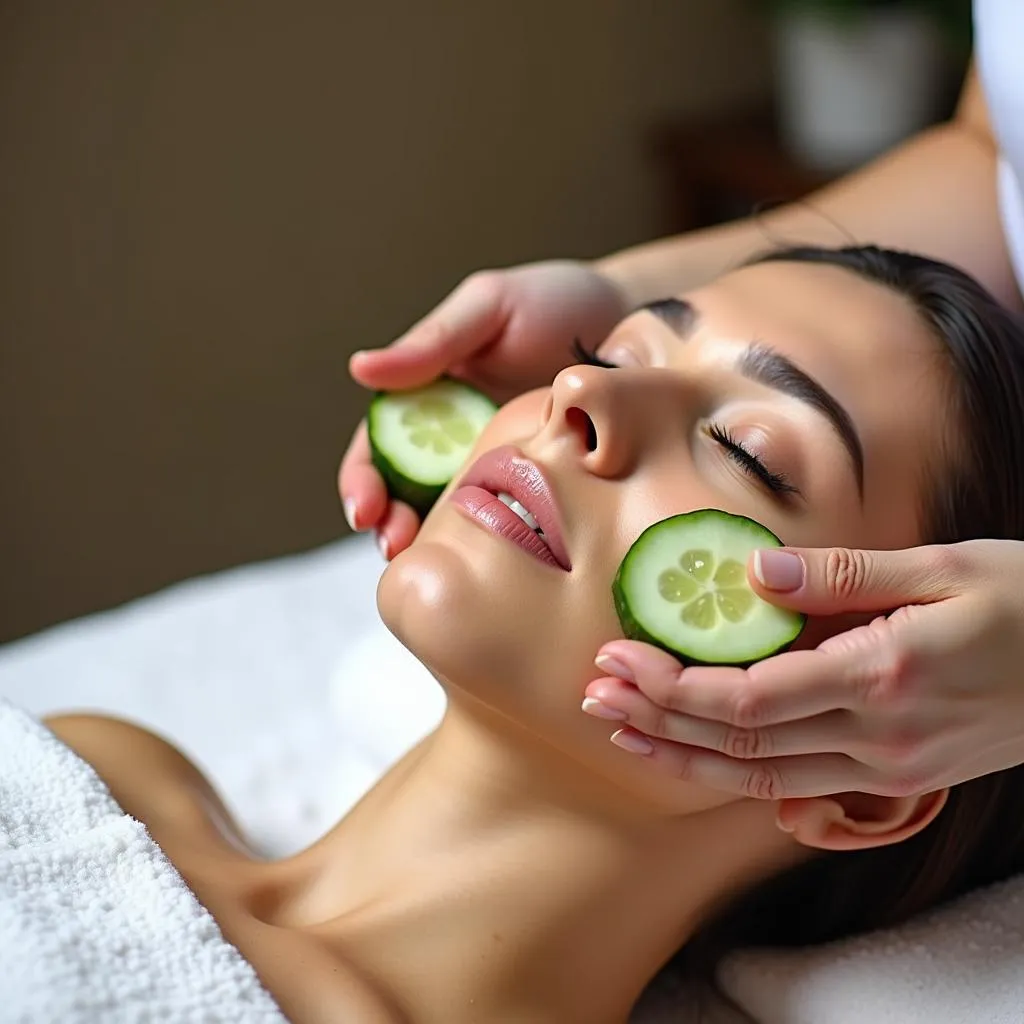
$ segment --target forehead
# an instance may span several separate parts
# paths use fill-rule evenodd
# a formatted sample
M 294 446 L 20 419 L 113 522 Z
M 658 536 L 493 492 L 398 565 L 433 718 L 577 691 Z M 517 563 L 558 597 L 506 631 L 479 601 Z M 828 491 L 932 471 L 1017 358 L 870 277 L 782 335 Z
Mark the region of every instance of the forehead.
M 700 314 L 692 340 L 713 345 L 716 339 L 764 343 L 781 352 L 826 388 L 849 413 L 862 442 L 865 458 L 865 516 L 891 516 L 893 530 L 903 536 L 879 536 L 875 542 L 889 546 L 920 541 L 917 515 L 924 490 L 936 476 L 942 457 L 948 375 L 943 345 L 905 296 L 841 268 L 826 265 L 777 262 L 742 268 L 687 296 Z M 895 527 L 903 509 L 913 510 L 914 537 Z
M 753 265 L 732 272 L 688 296 L 705 319 L 712 320 L 717 331 L 771 331 L 778 343 L 795 346 L 810 359 L 817 353 L 827 360 L 859 365 L 880 361 L 899 361 L 906 373 L 934 373 L 940 365 L 941 345 L 909 300 L 892 289 L 866 279 L 846 269 L 829 265 L 780 261 Z

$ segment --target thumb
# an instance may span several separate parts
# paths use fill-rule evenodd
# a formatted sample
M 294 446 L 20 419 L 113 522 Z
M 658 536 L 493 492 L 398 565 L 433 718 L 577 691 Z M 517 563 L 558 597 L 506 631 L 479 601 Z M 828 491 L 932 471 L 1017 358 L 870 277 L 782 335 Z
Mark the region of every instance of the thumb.
M 895 551 L 878 551 L 841 548 L 798 548 L 764 549 L 753 552 L 748 563 L 748 579 L 753 589 L 764 599 L 775 605 L 814 615 L 830 615 L 846 613 L 884 613 L 905 605 L 931 603 L 951 596 L 958 582 L 949 567 L 948 548 L 934 545 Z
M 455 364 L 470 357 L 497 339 L 506 322 L 501 281 L 496 275 L 481 274 L 470 277 L 460 285 L 434 310 L 388 347 L 354 353 L 349 362 L 350 374 L 362 385 L 369 388 L 392 390 L 412 388 L 427 384 L 446 372 Z

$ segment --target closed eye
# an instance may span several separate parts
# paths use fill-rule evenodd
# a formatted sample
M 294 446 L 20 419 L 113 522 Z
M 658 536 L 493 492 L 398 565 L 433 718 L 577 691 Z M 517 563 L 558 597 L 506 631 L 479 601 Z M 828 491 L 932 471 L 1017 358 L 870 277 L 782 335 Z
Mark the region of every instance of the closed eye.
M 590 351 L 584 346 L 578 337 L 573 339 L 571 347 L 571 352 L 573 357 L 577 363 L 586 365 L 595 366 L 600 368 L 611 369 L 617 368 L 616 364 L 608 362 L 597 355 L 595 351 Z
M 751 452 L 724 427 L 718 424 L 711 423 L 705 428 L 707 435 L 724 449 L 729 456 L 749 475 L 757 480 L 772 493 L 782 496 L 790 495 L 803 496 L 798 488 L 791 484 L 783 474 L 775 473 L 768 469 L 760 457 Z

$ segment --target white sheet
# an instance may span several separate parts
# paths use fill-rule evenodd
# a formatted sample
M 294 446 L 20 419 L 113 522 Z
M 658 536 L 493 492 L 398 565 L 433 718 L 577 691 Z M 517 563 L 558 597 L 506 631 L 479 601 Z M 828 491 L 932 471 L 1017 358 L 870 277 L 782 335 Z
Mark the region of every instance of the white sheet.
M 254 840 L 273 854 L 283 854 L 302 848 L 329 828 L 384 767 L 375 753 L 374 740 L 357 724 L 335 719 L 330 712 L 331 678 L 348 650 L 379 623 L 373 597 L 382 562 L 372 543 L 363 537 L 289 559 L 242 568 L 183 583 L 118 609 L 66 624 L 0 648 L 0 694 L 37 714 L 73 709 L 93 709 L 129 717 L 169 737 L 209 773 Z

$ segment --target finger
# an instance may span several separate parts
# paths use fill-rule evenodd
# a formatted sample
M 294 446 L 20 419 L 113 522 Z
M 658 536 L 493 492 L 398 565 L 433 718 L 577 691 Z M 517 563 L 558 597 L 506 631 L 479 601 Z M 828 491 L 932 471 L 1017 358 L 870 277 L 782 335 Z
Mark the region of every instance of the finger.
M 873 551 L 842 548 L 805 549 L 765 549 L 752 553 L 748 565 L 748 580 L 760 596 L 776 605 L 801 611 L 811 615 L 830 615 L 847 612 L 885 612 L 907 604 L 931 603 L 954 595 L 960 581 L 959 558 L 952 548 L 935 545 L 899 551 Z
M 470 277 L 460 285 L 432 312 L 391 345 L 380 349 L 357 352 L 350 359 L 349 368 L 351 375 L 367 388 L 400 389 L 422 386 L 443 374 L 454 364 L 469 357 L 497 338 L 507 321 L 507 311 L 503 308 L 501 279 L 497 274 L 478 274 Z
M 748 729 L 665 710 L 652 702 L 637 688 L 616 679 L 597 679 L 587 686 L 583 710 L 596 717 L 621 721 L 648 736 L 714 751 L 739 760 L 826 753 L 842 753 L 860 760 L 858 751 L 869 745 L 857 734 L 855 721 L 847 711 L 836 711 L 779 725 Z
M 850 685 L 854 653 L 845 649 L 841 651 L 808 650 L 787 652 L 746 668 L 703 666 L 682 667 L 675 659 L 650 645 L 629 641 L 615 641 L 603 647 L 596 662 L 602 670 L 635 683 L 653 703 L 664 709 L 745 728 L 757 728 L 851 707 L 857 698 Z
M 403 502 L 391 501 L 385 518 L 378 529 L 378 543 L 382 556 L 387 560 L 394 558 L 411 544 L 419 529 L 420 521 L 415 511 Z
M 619 747 L 648 761 L 653 769 L 672 778 L 745 797 L 769 800 L 813 797 L 851 791 L 880 795 L 892 795 L 896 784 L 888 783 L 872 770 L 841 754 L 830 754 L 772 758 L 753 761 L 738 760 L 718 753 L 650 737 L 628 727 L 613 733 L 612 741 Z
M 366 424 L 364 420 L 359 426 L 343 458 L 339 471 L 338 484 L 346 519 L 353 530 L 359 531 L 375 527 L 384 519 L 388 508 L 388 494 L 383 480 L 371 461 Z

